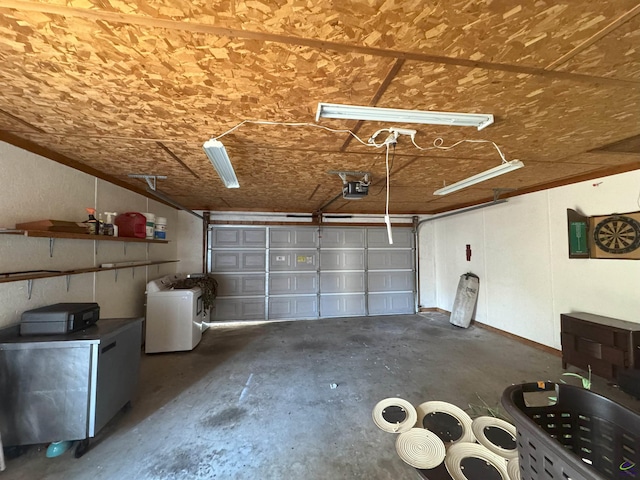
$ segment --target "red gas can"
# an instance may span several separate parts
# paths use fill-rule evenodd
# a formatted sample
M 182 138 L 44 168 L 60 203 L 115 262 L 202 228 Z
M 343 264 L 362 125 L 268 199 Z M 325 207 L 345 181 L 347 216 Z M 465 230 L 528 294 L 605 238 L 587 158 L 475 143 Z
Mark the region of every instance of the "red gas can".
M 129 237 L 146 238 L 146 217 L 140 213 L 136 212 L 126 212 L 116 216 L 115 223 L 118 227 L 118 236 L 123 237 Z

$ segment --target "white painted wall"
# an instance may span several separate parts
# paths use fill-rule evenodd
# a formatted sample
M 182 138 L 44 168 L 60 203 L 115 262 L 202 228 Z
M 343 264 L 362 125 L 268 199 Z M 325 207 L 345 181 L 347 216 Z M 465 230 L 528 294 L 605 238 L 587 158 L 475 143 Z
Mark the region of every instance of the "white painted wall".
M 203 237 L 205 228 L 204 221 L 184 211 L 178 211 L 178 226 L 168 225 L 168 230 L 175 228 L 177 231 L 177 243 L 178 247 L 177 254 L 180 259 L 179 271 L 183 273 L 197 273 L 204 272 L 205 268 L 203 264 Z M 198 214 L 202 215 L 203 211 L 197 211 Z
M 423 226 L 420 231 L 420 305 L 451 310 L 459 277 L 469 270 L 480 277 L 480 294 L 475 318 L 481 322 L 554 348 L 560 348 L 560 314 L 573 311 L 584 311 L 640 323 L 640 260 L 568 259 L 566 208 L 578 209 L 589 216 L 640 210 L 640 170 L 512 198 L 506 203 L 433 221 Z M 465 244 L 471 244 L 473 258 L 467 263 L 465 256 Z
M 115 211 L 121 213 L 125 211 L 151 212 L 168 218 L 169 224 L 178 225 L 178 215 L 175 209 L 91 176 L 0 141 L 0 228 L 12 228 L 18 223 L 46 219 L 81 221 L 86 219 L 85 207 L 95 207 L 98 212 Z M 23 311 L 59 302 L 99 302 L 102 318 L 144 316 L 144 294 L 147 281 L 176 271 L 176 263 L 162 265 L 119 270 L 117 280 L 113 271 L 70 276 L 69 290 L 67 292 L 66 277 L 34 280 L 32 298 L 28 300 L 27 281 L 0 283 L 0 327 L 18 323 Z M 59 239 L 55 240 L 53 257 L 49 257 L 49 240 L 45 238 L 31 238 L 15 235 L 0 234 L 0 272 L 35 270 L 65 270 L 94 267 L 103 263 L 142 260 L 172 260 L 177 258 L 177 229 L 168 231 L 169 244 L 153 244 Z
M 640 261 L 567 259 L 566 208 L 578 209 L 589 215 L 639 211 L 640 170 L 514 198 L 507 203 L 430 222 L 421 227 L 419 247 L 420 305 L 451 310 L 459 276 L 469 271 L 480 275 L 481 285 L 476 318 L 482 322 L 546 345 L 560 349 L 559 314 L 570 311 L 587 311 L 640 323 L 640 300 Z M 18 322 L 23 311 L 52 303 L 96 301 L 100 304 L 103 318 L 141 316 L 144 312 L 144 290 L 147 281 L 169 273 L 202 271 L 202 226 L 199 219 L 101 180 L 4 143 L 0 142 L 0 227 L 12 228 L 16 223 L 44 219 L 80 221 L 86 217 L 84 207 L 94 206 L 100 211 L 134 211 L 151 212 L 168 219 L 167 236 L 170 244 L 127 244 L 125 253 L 124 243 L 57 239 L 53 258 L 49 258 L 49 240 L 0 234 L 0 272 L 41 269 L 63 270 L 96 266 L 102 263 L 138 260 L 181 259 L 180 263 L 118 271 L 117 282 L 113 271 L 71 276 L 68 292 L 65 276 L 34 281 L 31 301 L 27 297 L 27 282 L 0 283 L 0 327 Z M 471 244 L 472 256 L 470 263 L 465 260 L 465 244 Z M 254 214 L 257 220 L 276 220 L 272 214 Z M 219 219 L 247 220 L 238 214 L 230 214 Z M 411 221 L 409 216 L 393 221 Z M 357 218 L 362 221 L 379 219 Z

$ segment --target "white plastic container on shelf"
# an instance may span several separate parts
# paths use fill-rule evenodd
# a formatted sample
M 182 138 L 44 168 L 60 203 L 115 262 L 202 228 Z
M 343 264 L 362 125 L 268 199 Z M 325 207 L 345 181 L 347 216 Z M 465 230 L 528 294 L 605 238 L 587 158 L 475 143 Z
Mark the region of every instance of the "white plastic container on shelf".
M 147 213 L 142 213 L 142 215 L 144 215 L 146 219 L 146 239 L 153 239 L 154 237 L 155 223 L 155 215 L 152 213 Z
M 164 217 L 157 217 L 155 224 L 155 239 L 160 240 L 166 240 L 166 235 L 167 219 Z

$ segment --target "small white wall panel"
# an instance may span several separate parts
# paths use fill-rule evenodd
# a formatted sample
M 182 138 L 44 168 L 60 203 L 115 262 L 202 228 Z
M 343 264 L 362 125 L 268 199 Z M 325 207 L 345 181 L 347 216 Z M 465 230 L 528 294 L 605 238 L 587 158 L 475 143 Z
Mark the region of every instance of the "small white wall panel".
M 302 294 L 313 294 L 318 292 L 318 276 L 314 271 L 313 273 L 272 273 L 269 277 L 269 295 Z
M 366 230 L 363 228 L 338 228 L 333 227 L 329 228 L 323 228 L 321 232 L 320 244 L 322 248 L 364 248 L 365 244 Z
M 176 241 L 171 243 L 176 244 L 176 258 L 181 260 L 178 265 L 181 272 L 189 272 L 194 273 L 203 271 L 203 255 L 204 255 L 202 242 L 203 230 L 203 221 L 185 211 L 178 210 L 177 215 L 177 226 L 175 227 L 175 237 Z M 201 240 L 197 243 L 195 239 Z
M 214 276 L 218 283 L 218 287 L 217 296 L 243 296 L 264 295 L 266 291 L 265 281 L 265 274 L 249 274 L 245 275 L 225 274 L 219 274 Z
M 280 250 L 270 250 L 269 255 L 269 267 L 270 271 L 317 271 L 317 250 L 298 250 L 294 251 Z
M 212 320 L 224 321 L 233 320 L 261 320 L 265 319 L 265 304 L 264 297 L 246 298 L 223 298 L 217 297 L 215 303 L 211 311 Z
M 320 258 L 320 265 L 321 271 L 330 270 L 365 270 L 365 254 L 364 250 L 330 250 L 328 251 L 321 251 Z
M 269 319 L 305 319 L 318 317 L 318 303 L 316 294 L 307 296 L 283 297 L 269 297 Z
M 366 309 L 365 294 L 356 294 L 354 295 L 324 295 L 320 297 L 320 313 L 321 317 L 359 316 L 363 316 L 366 315 Z
M 368 250 L 368 269 L 371 270 L 407 269 L 413 269 L 413 258 L 414 254 L 413 250 L 399 250 L 395 251 L 377 250 Z
M 269 248 L 316 248 L 318 245 L 318 236 L 317 227 L 300 227 L 298 228 L 271 228 L 269 232 Z
M 320 289 L 321 293 L 348 293 L 365 292 L 365 272 L 321 272 L 320 277 Z
M 368 297 L 368 303 L 369 315 L 380 315 L 403 314 L 407 314 L 414 313 L 414 296 L 413 292 L 405 292 L 403 293 L 370 293 Z

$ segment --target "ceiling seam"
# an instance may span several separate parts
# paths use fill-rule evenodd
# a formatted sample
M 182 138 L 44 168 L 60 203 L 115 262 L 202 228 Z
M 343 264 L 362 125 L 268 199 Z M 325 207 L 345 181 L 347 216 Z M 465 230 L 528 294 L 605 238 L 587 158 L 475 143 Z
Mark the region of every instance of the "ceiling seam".
M 166 142 L 185 143 L 184 138 L 178 140 L 164 139 L 161 141 L 155 138 L 146 139 L 139 137 L 127 137 L 107 135 L 103 136 L 97 135 L 75 135 L 71 134 L 42 132 L 41 133 L 2 129 L 0 131 L 17 136 L 21 134 L 49 136 L 74 137 L 89 139 L 107 139 L 131 141 L 152 142 L 159 144 Z M 395 155 L 398 157 L 415 157 L 425 159 L 445 160 L 450 159 L 464 160 L 478 162 L 490 160 L 487 158 L 464 156 L 435 156 L 431 154 L 404 153 L 401 151 L 396 151 Z M 327 154 L 338 153 L 338 151 L 313 149 L 304 149 L 287 147 L 269 146 L 269 150 L 310 153 Z M 345 153 L 356 156 L 371 155 L 371 151 L 350 151 Z M 197 178 L 201 178 L 196 174 L 176 156 L 175 159 L 180 163 Z M 267 149 L 267 147 L 255 146 L 254 149 Z M 536 162 L 543 163 L 547 162 L 541 160 Z M 554 159 L 549 161 L 558 161 Z M 535 162 L 536 160 L 529 160 Z
M 4 132 L 19 134 L 42 135 L 47 136 L 70 137 L 86 139 L 102 139 L 119 140 L 132 141 L 151 142 L 158 143 L 156 142 L 173 143 L 185 143 L 184 136 L 179 139 L 157 138 L 133 137 L 128 137 L 113 135 L 95 135 L 77 134 L 61 132 L 50 132 L 42 130 L 39 127 L 31 126 L 38 131 L 34 132 L 25 132 L 21 130 L 3 129 Z
M 514 73 L 592 83 L 616 85 L 640 85 L 640 82 L 636 81 L 586 75 L 535 67 L 479 61 L 413 52 L 404 52 L 357 45 L 352 45 L 331 41 L 249 31 L 197 23 L 153 18 L 121 13 L 81 9 L 67 6 L 26 2 L 18 0 L 0 0 L 0 7 L 18 10 L 61 15 L 126 24 L 215 35 L 235 38 L 248 39 L 308 47 L 320 50 L 331 50 L 343 53 L 348 52 L 374 56 L 385 57 L 423 62 Z

